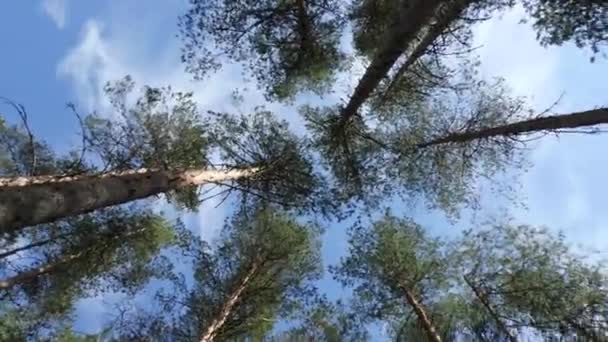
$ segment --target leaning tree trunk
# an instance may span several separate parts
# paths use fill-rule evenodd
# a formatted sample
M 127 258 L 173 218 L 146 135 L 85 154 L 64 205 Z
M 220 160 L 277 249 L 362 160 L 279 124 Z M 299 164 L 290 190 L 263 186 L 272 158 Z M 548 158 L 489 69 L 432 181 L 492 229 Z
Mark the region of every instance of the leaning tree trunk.
M 0 279 L 0 290 L 7 290 L 12 288 L 17 285 L 29 282 L 38 277 L 45 274 L 50 273 L 54 271 L 61 266 L 72 261 L 81 257 L 84 255 L 84 251 L 69 255 L 59 260 L 52 263 L 23 272 L 11 277 L 4 279 Z
M 221 306 L 216 316 L 205 329 L 201 338 L 200 342 L 209 342 L 213 341 L 228 319 L 234 308 L 237 304 L 252 278 L 253 278 L 260 265 L 259 261 L 254 261 L 249 270 L 241 280 L 237 284 L 234 290 L 229 295 L 225 302 Z
M 456 0 L 441 7 L 440 6 L 439 13 L 436 18 L 436 22 L 429 27 L 427 31 L 395 74 L 391 82 L 384 93 L 383 100 L 387 98 L 405 72 L 426 53 L 430 45 L 437 40 L 440 35 L 447 30 L 450 25 L 466 10 L 473 0 Z
M 401 0 L 400 11 L 390 30 L 387 34 L 385 44 L 374 57 L 355 89 L 355 90 L 348 103 L 341 113 L 340 125 L 343 125 L 355 115 L 363 104 L 399 58 L 413 41 L 422 28 L 427 24 L 434 14 L 439 5 L 446 0 Z
M 416 298 L 410 289 L 404 286 L 400 286 L 406 298 L 407 303 L 411 307 L 416 315 L 419 321 L 422 325 L 430 341 L 437 342 L 441 342 L 442 339 L 437 330 L 428 316 L 425 310 Z
M 142 169 L 91 175 L 69 176 L 40 176 L 30 177 L 0 178 L 0 233 L 5 233 L 17 230 L 26 226 L 49 222 L 61 218 L 90 212 L 101 208 L 124 203 L 188 186 L 193 186 L 216 182 L 229 181 L 252 176 L 258 172 L 257 168 L 250 169 L 220 170 L 197 169 L 177 172 L 151 169 Z
M 474 131 L 452 134 L 417 145 L 420 148 L 449 143 L 464 143 L 479 139 L 485 139 L 500 136 L 505 137 L 537 132 L 548 131 L 553 131 L 570 128 L 577 128 L 591 126 L 599 124 L 608 123 L 608 107 L 576 113 L 530 119 L 504 125 Z
M 502 333 L 506 335 L 510 342 L 517 342 L 517 340 L 505 325 L 500 318 L 497 313 L 496 313 L 487 299 L 487 296 L 477 287 L 473 283 L 466 275 L 463 278 L 465 282 L 471 289 L 475 295 L 495 322 L 498 327 Z
M 57 271 L 57 269 L 65 265 L 78 259 L 82 258 L 94 248 L 100 244 L 106 249 L 109 241 L 104 239 L 100 240 L 99 237 L 91 236 L 87 245 L 81 246 L 80 251 L 57 259 L 42 266 L 33 268 L 33 269 L 19 273 L 14 276 L 0 280 L 0 290 L 7 290 L 17 285 L 29 282 L 40 276 Z M 148 227 L 143 227 L 132 231 L 113 233 L 105 233 L 105 237 L 112 241 L 117 241 L 125 239 L 134 235 L 145 231 Z M 68 270 L 63 270 L 63 272 L 69 272 L 69 268 Z M 63 234 L 66 236 L 70 234 Z
M 14 255 L 24 251 L 43 246 L 50 243 L 69 236 L 74 235 L 74 232 L 68 232 L 70 233 L 61 234 L 54 236 L 50 238 L 31 243 L 17 248 L 0 253 L 0 260 Z

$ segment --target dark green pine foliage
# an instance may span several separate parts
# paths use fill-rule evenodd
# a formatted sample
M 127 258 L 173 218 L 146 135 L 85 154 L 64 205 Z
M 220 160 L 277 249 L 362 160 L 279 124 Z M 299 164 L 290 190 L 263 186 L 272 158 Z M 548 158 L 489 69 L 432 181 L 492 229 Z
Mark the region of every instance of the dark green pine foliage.
M 321 275 L 319 228 L 302 224 L 268 207 L 255 210 L 238 210 L 234 217 L 223 229 L 219 238 L 210 246 L 193 236 L 189 239 L 183 239 L 182 254 L 187 257 L 194 271 L 193 285 L 180 281 L 173 292 L 161 291 L 157 297 L 160 305 L 165 311 L 150 314 L 153 319 L 134 319 L 130 329 L 120 333 L 124 339 L 148 341 L 194 341 L 260 339 L 269 334 L 279 320 L 297 316 L 316 295 L 314 283 Z
M 375 322 L 385 326 L 395 341 L 437 341 L 429 336 L 427 327 L 405 293 L 409 289 L 423 309 L 426 317 L 433 325 L 442 341 L 518 341 L 529 337 L 549 339 L 575 339 L 585 341 L 604 341 L 608 332 L 608 299 L 606 270 L 594 255 L 576 253 L 564 240 L 564 236 L 551 233 L 547 230 L 523 225 L 491 224 L 476 230 L 466 231 L 461 237 L 448 243 L 429 237 L 423 228 L 408 220 L 386 216 L 368 226 L 356 226 L 351 232 L 349 255 L 332 271 L 343 284 L 354 289 L 354 295 L 349 312 L 365 322 Z
M 355 311 L 366 322 L 400 322 L 405 317 L 411 317 L 414 322 L 419 322 L 426 336 L 442 334 L 434 320 L 431 309 L 446 295 L 445 291 L 449 283 L 448 272 L 450 263 L 444 254 L 442 244 L 439 240 L 429 237 L 422 228 L 409 220 L 396 218 L 387 213 L 384 217 L 369 226 L 357 225 L 351 228 L 349 239 L 349 253 L 333 271 L 336 277 L 343 285 L 354 288 Z M 393 335 L 398 335 L 400 331 L 391 331 Z
M 117 117 L 92 114 L 86 118 L 88 150 L 98 155 L 108 170 L 128 170 L 140 168 L 156 168 L 170 170 L 181 170 L 215 168 L 260 168 L 260 172 L 254 177 L 227 183 L 215 184 L 220 186 L 219 191 L 202 193 L 200 187 L 191 187 L 170 192 L 167 198 L 179 207 L 195 210 L 202 201 L 214 195 L 221 196 L 240 193 L 245 201 L 269 201 L 290 209 L 307 210 L 317 210 L 327 215 L 335 214 L 339 205 L 335 205 L 323 185 L 325 181 L 313 168 L 311 155 L 306 149 L 305 141 L 292 133 L 285 121 L 279 120 L 270 112 L 258 107 L 252 114 L 238 116 L 226 113 L 209 112 L 204 118 L 199 112 L 190 93 L 173 92 L 170 88 L 144 88 L 142 96 L 131 106 L 134 82 L 128 77 L 105 88 Z M 211 161 L 211 156 L 220 157 Z
M 211 71 L 217 69 L 225 59 L 245 64 L 248 70 L 265 90 L 267 97 L 277 99 L 291 99 L 299 90 L 310 90 L 320 94 L 325 93 L 332 84 L 335 74 L 346 65 L 345 55 L 339 50 L 339 42 L 344 24 L 342 2 L 335 0 L 265 0 L 261 1 L 247 0 L 191 0 L 188 12 L 180 18 L 180 31 L 184 44 L 182 58 L 187 70 L 199 78 Z
M 76 217 L 55 223 L 28 228 L 22 237 L 23 244 L 13 244 L 6 246 L 0 263 L 2 267 L 0 288 L 3 304 L 0 321 L 6 324 L 14 320 L 30 338 L 43 338 L 47 332 L 59 327 L 69 320 L 77 300 L 101 294 L 106 291 L 134 293 L 154 277 L 162 278 L 169 274 L 170 266 L 165 259 L 158 255 L 161 249 L 173 241 L 173 227 L 159 216 L 143 211 L 137 211 L 116 208 Z
M 323 298 L 315 304 L 305 311 L 299 323 L 295 327 L 269 337 L 266 340 L 274 342 L 293 341 L 317 341 L 330 342 L 353 341 L 369 341 L 369 334 L 365 326 L 342 302 L 332 303 Z
M 339 215 L 342 203 L 328 187 L 326 177 L 313 167 L 314 159 L 306 140 L 291 133 L 286 121 L 277 119 L 273 113 L 258 107 L 254 112 L 247 115 L 236 116 L 224 113 L 210 112 L 211 119 L 210 141 L 216 148 L 222 161 L 232 167 L 260 167 L 262 172 L 253 179 L 242 179 L 228 186 L 227 190 L 241 190 L 241 200 L 250 205 L 261 202 L 269 202 L 288 210 L 294 210 L 300 213 L 313 212 L 328 216 Z
M 408 200 L 421 198 L 430 208 L 442 208 L 452 215 L 456 215 L 462 206 L 477 206 L 479 179 L 498 175 L 508 166 L 525 166 L 520 141 L 503 137 L 499 139 L 478 140 L 463 144 L 447 144 L 423 147 L 423 143 L 462 127 L 488 127 L 508 122 L 527 113 L 521 100 L 510 96 L 503 82 L 490 83 L 476 82 L 474 76 L 466 72 L 463 79 L 469 86 L 456 92 L 449 90 L 436 90 L 430 97 L 413 101 L 403 100 L 376 110 L 366 117 L 359 117 L 348 125 L 344 135 L 337 134 L 328 128 L 339 119 L 337 108 L 319 108 L 303 107 L 302 112 L 307 118 L 314 146 L 320 153 L 326 166 L 331 170 L 339 186 L 336 192 L 347 198 L 356 198 L 372 206 L 380 204 L 381 200 L 393 195 L 399 195 Z M 511 184 L 506 184 L 503 188 L 497 187 L 496 191 L 509 194 Z
M 202 169 L 210 166 L 207 158 L 209 147 L 206 123 L 200 115 L 191 93 L 174 92 L 170 87 L 162 88 L 144 87 L 140 94 L 134 91 L 135 82 L 128 76 L 123 79 L 106 85 L 105 92 L 112 106 L 112 112 L 105 115 L 94 113 L 85 118 L 87 153 L 97 155 L 103 163 L 103 171 L 117 171 L 144 168 L 171 170 Z M 190 187 L 168 193 L 169 200 L 178 206 L 193 210 L 197 208 L 199 203 L 198 188 Z
M 589 47 L 594 54 L 600 52 L 606 45 L 608 41 L 608 2 L 604 0 L 521 0 L 523 5 L 530 18 L 539 40 L 544 45 L 561 45 L 567 42 L 573 42 L 579 48 Z
M 472 305 L 479 307 L 496 327 L 510 330 L 512 335 L 531 333 L 548 338 L 575 338 L 586 341 L 604 341 L 608 332 L 608 294 L 607 290 L 608 278 L 600 262 L 590 259 L 586 259 L 584 254 L 575 253 L 561 235 L 556 236 L 545 229 L 521 225 L 496 224 L 479 231 L 468 231 L 457 244 L 457 272 L 460 276 L 462 286 L 467 292 Z

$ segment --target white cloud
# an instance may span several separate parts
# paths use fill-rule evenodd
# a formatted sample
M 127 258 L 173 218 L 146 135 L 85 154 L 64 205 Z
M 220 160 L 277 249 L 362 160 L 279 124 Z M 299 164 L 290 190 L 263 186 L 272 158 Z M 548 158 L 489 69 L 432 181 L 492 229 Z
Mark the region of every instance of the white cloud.
M 605 227 L 608 220 L 608 215 L 603 214 L 604 195 L 607 190 L 603 182 L 599 182 L 603 177 L 600 172 L 608 162 L 599 151 L 603 150 L 601 146 L 606 144 L 606 140 L 601 136 L 561 135 L 558 140 L 552 134 L 529 145 L 532 150 L 529 156 L 533 166 L 521 179 L 523 187 L 520 194 L 520 199 L 525 199 L 528 210 L 518 209 L 513 211 L 518 222 L 539 225 L 547 225 L 550 229 L 564 231 L 570 241 L 603 249 L 608 246 L 605 242 L 608 237 Z M 492 20 L 479 26 L 476 31 L 476 43 L 483 45 L 481 50 L 482 73 L 487 76 L 503 76 L 516 95 L 528 97 L 533 108 L 537 111 L 545 110 L 564 93 L 564 97 L 552 111 L 556 113 L 566 113 L 572 110 L 581 110 L 594 107 L 603 99 L 603 93 L 597 89 L 596 75 L 605 74 L 608 63 L 588 64 L 588 57 L 573 46 L 543 48 L 536 41 L 535 33 L 530 26 L 518 23 L 524 14 L 521 8 L 517 8 L 498 19 Z
M 518 7 L 508 12 L 502 17 L 487 21 L 477 27 L 475 34 L 475 46 L 482 46 L 480 51 L 482 74 L 486 77 L 504 77 L 514 92 L 519 96 L 530 97 L 534 106 L 544 109 L 557 99 L 560 95 L 559 82 L 556 82 L 557 71 L 560 60 L 560 50 L 556 48 L 542 48 L 536 40 L 536 34 L 529 25 L 520 24 L 520 20 L 524 15 L 523 8 Z
M 99 109 L 106 106 L 102 95 L 103 86 L 107 81 L 121 78 L 126 72 L 126 68 L 122 66 L 120 61 L 111 47 L 102 39 L 103 25 L 97 21 L 91 20 L 86 23 L 82 31 L 80 42 L 75 47 L 71 49 L 59 64 L 57 70 L 59 76 L 70 81 L 78 98 L 78 102 L 85 105 L 88 110 Z
M 59 29 L 63 29 L 66 23 L 67 9 L 67 0 L 43 0 L 41 5 L 43 10 L 55 24 Z

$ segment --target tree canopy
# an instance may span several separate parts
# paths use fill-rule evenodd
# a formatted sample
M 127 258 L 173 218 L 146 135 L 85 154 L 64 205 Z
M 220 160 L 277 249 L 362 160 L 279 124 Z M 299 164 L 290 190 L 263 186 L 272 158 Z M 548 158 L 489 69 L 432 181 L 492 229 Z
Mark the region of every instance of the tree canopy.
M 138 89 L 130 76 L 108 82 L 103 90 L 111 106 L 105 110 L 80 115 L 75 105 L 67 106 L 80 123 L 81 146 L 60 153 L 32 132 L 26 107 L 3 97 L 0 101 L 20 119 L 17 125 L 0 116 L 0 340 L 99 341 L 367 341 L 383 336 L 394 341 L 518 341 L 526 338 L 608 340 L 608 274 L 596 256 L 578 251 L 551 230 L 502 219 L 466 230 L 455 239 L 437 235 L 408 216 L 382 209 L 399 200 L 403 207 L 419 202 L 454 221 L 464 209 L 479 209 L 483 182 L 491 182 L 502 195 L 515 185 L 499 177 L 507 172 L 518 173 L 528 166 L 525 152 L 530 138 L 567 131 L 595 133 L 608 121 L 606 105 L 565 113 L 533 112 L 526 99 L 514 95 L 505 79 L 485 79 L 473 43 L 476 25 L 517 7 L 543 47 L 570 44 L 590 50 L 594 61 L 608 41 L 608 2 L 599 0 L 190 0 L 178 21 L 182 63 L 197 82 L 222 68 L 241 72 L 259 88 L 269 106 L 258 106 L 247 111 L 203 108 L 192 93 L 147 84 Z M 89 334 L 74 330 L 74 317 L 79 300 L 112 293 L 126 296 L 115 316 L 102 330 Z M 231 214 L 217 235 L 204 241 L 181 216 L 185 211 L 197 211 L 213 197 Z M 329 244 L 323 233 L 345 219 L 355 220 L 348 232 L 348 250 L 338 263 L 324 268 L 322 242 Z M 294 105 L 304 124 L 295 131 L 283 114 L 271 109 L 272 102 L 282 102 L 281 111 Z M 346 294 L 330 299 L 319 285 L 326 269 Z M 200 213 L 199 224 L 206 227 L 209 217 Z

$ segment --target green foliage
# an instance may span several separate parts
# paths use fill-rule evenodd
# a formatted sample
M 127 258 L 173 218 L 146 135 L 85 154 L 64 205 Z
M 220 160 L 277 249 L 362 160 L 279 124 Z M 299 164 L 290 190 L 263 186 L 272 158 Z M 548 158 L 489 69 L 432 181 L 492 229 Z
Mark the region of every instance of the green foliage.
M 281 206 L 286 209 L 296 209 L 300 211 L 313 211 L 325 215 L 336 214 L 339 204 L 332 202 L 331 193 L 327 191 L 324 177 L 313 168 L 313 159 L 304 141 L 290 132 L 286 121 L 276 119 L 272 113 L 259 108 L 255 112 L 248 115 L 235 116 L 223 113 L 210 113 L 213 117 L 210 135 L 210 141 L 219 152 L 221 159 L 230 167 L 260 167 L 262 172 L 252 178 L 241 179 L 230 187 L 243 192 L 243 201 L 250 203 L 268 201 Z
M 185 318 L 185 329 L 192 331 L 193 335 L 212 320 L 218 311 L 245 273 L 255 264 L 259 268 L 252 277 L 236 307 L 222 330 L 222 337 L 236 336 L 256 330 L 267 331 L 271 328 L 279 313 L 284 318 L 299 307 L 298 299 L 305 298 L 313 289 L 309 285 L 320 276 L 319 242 L 313 228 L 301 225 L 291 219 L 267 209 L 251 213 L 244 212 L 234 218 L 230 226 L 225 227 L 211 266 L 202 262 L 195 267 L 196 288 L 190 296 L 191 306 L 197 309 L 191 309 Z
M 0 117 L 0 176 L 29 175 L 40 175 L 53 173 L 57 170 L 55 157 L 49 146 L 37 140 L 31 140 L 23 127 L 16 125 L 11 125 L 7 123 Z
M 218 68 L 221 63 L 219 57 L 224 56 L 233 61 L 245 62 L 250 72 L 264 88 L 268 97 L 282 100 L 292 98 L 299 90 L 310 90 L 320 94 L 325 93 L 333 82 L 335 73 L 345 66 L 345 56 L 339 51 L 338 44 L 344 22 L 340 0 L 266 0 L 262 1 L 244 0 L 191 0 L 188 12 L 180 18 L 181 37 L 184 42 L 182 60 L 187 66 L 187 70 L 200 78 L 210 71 Z
M 90 115 L 85 120 L 89 150 L 97 154 L 105 164 L 105 169 L 124 170 L 144 167 L 174 170 L 199 169 L 207 166 L 208 144 L 205 127 L 205 122 L 199 115 L 191 93 L 173 92 L 170 87 L 164 88 L 156 88 L 144 87 L 142 96 L 132 106 L 129 97 L 133 92 L 134 83 L 128 75 L 122 80 L 106 86 L 105 90 L 115 114 L 112 116 Z M 178 205 L 192 210 L 198 207 L 199 202 L 197 188 L 185 188 L 168 194 L 170 199 Z
M 507 325 L 522 329 L 530 328 L 544 335 L 558 337 L 567 337 L 577 336 L 593 340 L 608 330 L 608 313 L 606 309 L 608 298 L 606 287 L 608 280 L 604 269 L 600 264 L 587 262 L 580 256 L 574 253 L 566 243 L 563 236 L 554 236 L 546 230 L 527 226 L 495 225 L 479 232 L 468 232 L 457 246 L 460 252 L 458 264 L 460 274 L 467 277 L 472 284 L 485 294 L 485 298 Z
M 385 320 L 389 322 L 398 321 L 412 313 L 404 297 L 406 291 L 411 292 L 424 307 L 429 307 L 440 301 L 448 284 L 447 276 L 449 264 L 439 240 L 428 237 L 422 228 L 409 220 L 396 218 L 387 213 L 383 218 L 375 222 L 370 226 L 356 225 L 351 229 L 349 239 L 349 253 L 341 262 L 339 266 L 332 269 L 335 276 L 344 286 L 354 287 L 355 311 L 364 319 L 368 321 Z
M 573 41 L 578 48 L 589 47 L 593 53 L 598 53 L 608 40 L 608 2 L 604 0 L 522 0 L 523 5 L 530 17 L 534 28 L 537 32 L 537 37 L 543 45 L 561 45 L 566 42 Z
M 525 113 L 522 100 L 511 97 L 501 80 L 491 84 L 484 82 L 473 82 L 475 76 L 465 75 L 463 81 L 467 86 L 457 90 L 435 90 L 429 95 L 411 102 L 406 100 L 379 107 L 366 116 L 356 116 L 337 134 L 335 128 L 340 119 L 336 109 L 303 107 L 302 114 L 306 117 L 313 145 L 320 153 L 326 166 L 330 169 L 337 184 L 335 193 L 346 199 L 356 198 L 371 206 L 378 205 L 382 199 L 397 195 L 409 200 L 421 198 L 431 207 L 444 209 L 449 214 L 456 216 L 463 205 L 473 207 L 477 205 L 479 179 L 490 178 L 499 174 L 508 166 L 524 167 L 524 160 L 520 148 L 520 142 L 509 137 L 498 137 L 490 139 L 480 139 L 469 143 L 423 146 L 426 142 L 463 130 L 488 127 L 510 121 Z M 499 190 L 507 192 L 511 190 L 506 186 Z
M 420 304 L 426 315 L 445 341 L 454 341 L 462 339 L 477 341 L 512 341 L 524 336 L 543 336 L 547 338 L 579 338 L 585 340 L 601 340 L 608 330 L 607 294 L 606 287 L 608 279 L 601 263 L 587 261 L 566 244 L 562 235 L 555 235 L 546 230 L 527 226 L 491 225 L 477 231 L 466 231 L 460 239 L 453 240 L 450 244 L 427 236 L 421 227 L 406 219 L 398 219 L 388 215 L 368 226 L 357 225 L 350 230 L 349 253 L 333 271 L 335 276 L 343 285 L 354 288 L 351 313 L 366 322 L 386 322 L 396 341 L 426 340 L 426 332 L 406 295 L 408 289 Z
M 353 39 L 354 47 L 363 55 L 371 59 L 374 55 L 381 42 L 383 37 L 390 28 L 391 21 L 393 17 L 399 10 L 399 1 L 393 0 L 357 0 L 352 2 L 349 15 L 349 18 L 353 26 Z
M 372 140 L 364 139 L 367 128 L 358 116 L 342 125 L 341 119 L 338 113 L 339 109 L 334 107 L 328 108 L 317 108 L 305 106 L 300 108 L 301 114 L 307 119 L 307 127 L 311 136 L 312 146 L 320 152 L 324 166 L 331 170 L 335 185 L 332 189 L 336 203 L 346 202 L 352 198 L 360 199 L 369 204 L 373 203 L 378 197 L 387 193 L 381 191 L 377 192 L 379 182 L 382 178 L 383 166 L 378 148 Z
M 369 337 L 365 326 L 358 321 L 354 314 L 349 313 L 342 303 L 333 304 L 324 299 L 320 299 L 318 303 L 314 305 L 307 310 L 300 324 L 288 330 L 270 337 L 268 341 L 320 341 L 329 342 L 352 341 L 368 341 Z
M 312 283 L 321 276 L 319 229 L 298 223 L 292 219 L 270 208 L 250 210 L 241 210 L 224 228 L 221 235 L 212 247 L 193 236 L 189 239 L 183 238 L 182 251 L 192 263 L 194 274 L 194 285 L 190 288 L 184 283 L 179 284 L 172 293 L 160 292 L 157 297 L 165 311 L 156 316 L 159 320 L 149 325 L 155 330 L 159 340 L 173 340 L 198 341 L 209 326 L 221 318 L 221 312 L 227 312 L 226 319 L 219 327 L 215 335 L 217 340 L 230 340 L 248 337 L 257 340 L 267 334 L 279 319 L 298 313 L 315 293 Z M 131 340 L 135 337 L 129 333 L 124 338 Z M 139 329 L 134 331 L 145 331 L 150 328 Z M 166 317 L 175 317 L 167 322 Z
M 105 291 L 124 292 L 132 294 L 143 286 L 153 277 L 162 278 L 169 272 L 169 266 L 165 260 L 157 255 L 162 248 L 173 242 L 172 227 L 160 217 L 146 212 L 135 212 L 122 209 L 108 209 L 97 213 L 70 218 L 53 224 L 33 228 L 22 238 L 30 243 L 30 247 L 1 260 L 3 266 L 2 279 L 13 282 L 11 286 L 2 290 L 1 294 L 8 305 L 3 309 L 4 315 L 14 315 L 25 326 L 28 336 L 39 331 L 36 327 L 42 327 L 69 319 L 76 301 L 81 298 L 97 295 Z M 40 240 L 46 243 L 37 245 Z

